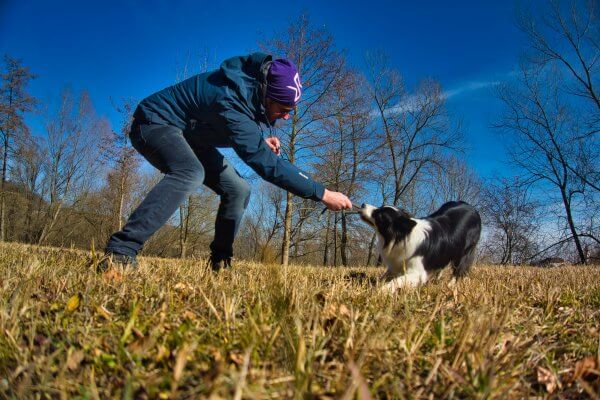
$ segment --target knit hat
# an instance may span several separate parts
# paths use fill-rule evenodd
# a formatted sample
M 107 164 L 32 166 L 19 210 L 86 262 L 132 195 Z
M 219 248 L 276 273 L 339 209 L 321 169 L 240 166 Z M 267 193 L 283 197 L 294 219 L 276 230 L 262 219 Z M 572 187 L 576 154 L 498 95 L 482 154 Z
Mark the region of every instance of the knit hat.
M 271 64 L 267 76 L 267 83 L 266 96 L 281 104 L 292 107 L 296 106 L 301 96 L 302 88 L 297 68 L 293 63 L 285 59 L 276 59 Z

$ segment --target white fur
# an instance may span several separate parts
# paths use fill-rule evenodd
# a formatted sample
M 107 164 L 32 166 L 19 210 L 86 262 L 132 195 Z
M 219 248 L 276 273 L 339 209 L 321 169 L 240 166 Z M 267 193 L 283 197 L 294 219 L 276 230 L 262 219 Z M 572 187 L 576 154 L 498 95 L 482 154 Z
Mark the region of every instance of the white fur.
M 381 287 L 383 292 L 393 293 L 397 290 L 403 288 L 413 288 L 421 284 L 427 283 L 428 275 L 422 263 L 422 257 L 414 257 L 406 262 L 406 273 L 401 272 L 398 274 L 391 272 L 389 268 L 384 276 L 394 276 L 394 278 Z
M 409 236 L 404 240 L 395 244 L 393 243 L 389 246 L 389 257 L 393 259 L 396 262 L 409 259 L 413 256 L 417 249 L 423 242 L 426 239 L 431 227 L 428 221 L 413 218 L 412 220 L 416 222 L 416 224 L 413 228 Z M 382 254 L 383 258 L 388 255 Z

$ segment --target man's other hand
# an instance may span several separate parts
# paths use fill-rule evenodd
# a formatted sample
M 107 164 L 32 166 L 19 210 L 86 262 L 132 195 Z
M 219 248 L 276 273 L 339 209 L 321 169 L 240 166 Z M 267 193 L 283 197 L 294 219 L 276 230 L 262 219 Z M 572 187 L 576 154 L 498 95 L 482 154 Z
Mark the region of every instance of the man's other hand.
M 281 145 L 279 139 L 276 137 L 269 137 L 265 139 L 265 141 L 269 147 L 275 154 L 279 156 L 281 152 Z

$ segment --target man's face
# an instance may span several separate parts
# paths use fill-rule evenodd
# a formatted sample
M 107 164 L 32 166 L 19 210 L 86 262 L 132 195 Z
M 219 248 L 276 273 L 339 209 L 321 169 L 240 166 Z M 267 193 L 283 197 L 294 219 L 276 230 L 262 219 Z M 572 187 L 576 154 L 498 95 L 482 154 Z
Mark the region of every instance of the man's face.
M 282 119 L 286 120 L 290 118 L 290 113 L 295 109 L 292 107 L 278 103 L 269 98 L 266 98 L 265 105 L 267 117 L 270 123 L 272 124 L 278 119 Z

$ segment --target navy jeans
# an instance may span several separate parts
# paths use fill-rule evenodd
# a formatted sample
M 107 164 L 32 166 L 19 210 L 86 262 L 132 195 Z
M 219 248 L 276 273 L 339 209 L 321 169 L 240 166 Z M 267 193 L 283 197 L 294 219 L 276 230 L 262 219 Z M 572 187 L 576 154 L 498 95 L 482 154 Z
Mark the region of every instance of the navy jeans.
M 151 164 L 165 174 L 163 178 L 148 194 L 131 216 L 122 230 L 113 234 L 107 244 L 105 251 L 135 257 L 142 248 L 144 244 L 159 228 L 163 226 L 185 200 L 203 184 L 211 189 L 221 197 L 215 224 L 215 237 L 210 247 L 212 255 L 219 259 L 233 256 L 233 242 L 239 228 L 243 214 L 249 202 L 250 186 L 216 148 L 201 144 L 201 134 L 184 131 L 172 126 L 152 124 L 141 124 L 134 121 L 130 135 L 132 145 Z

